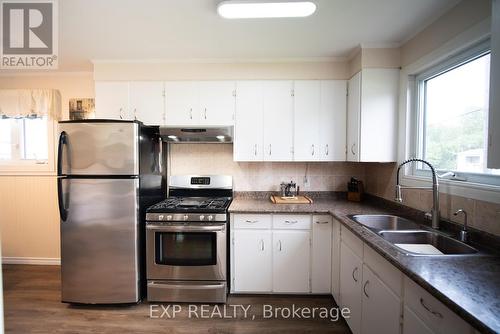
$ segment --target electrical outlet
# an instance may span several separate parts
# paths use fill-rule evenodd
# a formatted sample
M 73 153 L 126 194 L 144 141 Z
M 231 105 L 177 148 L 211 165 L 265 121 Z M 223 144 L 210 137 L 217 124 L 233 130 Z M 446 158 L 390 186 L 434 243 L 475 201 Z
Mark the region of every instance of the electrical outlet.
M 309 189 L 310 188 L 310 184 L 309 179 L 307 176 L 304 176 L 303 180 L 303 184 L 305 189 Z

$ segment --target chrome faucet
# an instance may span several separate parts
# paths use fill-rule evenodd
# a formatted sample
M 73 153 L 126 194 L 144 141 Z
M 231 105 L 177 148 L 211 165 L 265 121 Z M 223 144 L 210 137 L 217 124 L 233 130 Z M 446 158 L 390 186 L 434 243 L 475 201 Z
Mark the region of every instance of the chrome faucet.
M 469 239 L 468 224 L 468 218 L 466 210 L 460 209 L 454 213 L 454 216 L 456 216 L 460 213 L 462 213 L 464 216 L 464 225 L 462 229 L 459 233 L 459 237 L 460 241 L 467 243 Z
M 430 213 L 425 214 L 427 218 L 429 215 L 432 222 L 432 228 L 439 229 L 440 225 L 439 195 L 439 191 L 438 176 L 436 172 L 434 167 L 428 162 L 422 159 L 413 158 L 405 161 L 401 163 L 398 167 L 396 177 L 396 194 L 395 201 L 402 203 L 403 202 L 401 189 L 419 189 L 432 190 L 433 194 L 433 205 Z M 420 162 L 426 164 L 430 168 L 432 175 L 432 187 L 415 187 L 401 186 L 399 177 L 400 169 L 405 165 L 414 162 Z

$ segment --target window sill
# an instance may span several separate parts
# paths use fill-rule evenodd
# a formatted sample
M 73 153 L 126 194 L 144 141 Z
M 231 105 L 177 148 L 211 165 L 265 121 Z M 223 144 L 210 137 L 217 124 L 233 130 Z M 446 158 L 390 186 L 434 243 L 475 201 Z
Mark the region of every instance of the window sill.
M 500 186 L 481 184 L 469 182 L 451 180 L 447 179 L 439 179 L 439 185 L 440 193 L 444 193 L 452 195 L 459 196 L 484 201 L 496 203 L 500 203 Z M 401 177 L 402 182 L 401 183 L 408 186 L 430 186 L 432 183 L 429 178 L 412 175 L 405 175 Z
M 45 164 L 37 164 L 32 162 L 0 163 L 0 175 L 55 175 L 56 173 L 53 164 L 49 163 Z

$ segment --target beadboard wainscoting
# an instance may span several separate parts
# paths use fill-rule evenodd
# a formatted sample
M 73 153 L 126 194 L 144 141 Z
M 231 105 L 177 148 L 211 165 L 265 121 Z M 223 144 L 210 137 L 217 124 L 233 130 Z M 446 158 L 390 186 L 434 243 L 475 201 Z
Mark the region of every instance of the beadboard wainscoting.
M 59 219 L 57 204 L 56 176 L 0 176 L 0 227 L 2 242 L 3 263 L 42 264 L 60 264 L 60 256 Z

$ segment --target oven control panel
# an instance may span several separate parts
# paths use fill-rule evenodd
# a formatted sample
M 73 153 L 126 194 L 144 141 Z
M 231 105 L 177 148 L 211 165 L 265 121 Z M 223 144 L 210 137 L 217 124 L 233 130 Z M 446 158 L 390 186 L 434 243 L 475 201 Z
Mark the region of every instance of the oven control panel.
M 210 177 L 192 177 L 191 180 L 191 185 L 210 185 Z
M 176 222 L 225 222 L 227 219 L 227 214 L 223 213 L 224 214 L 207 214 L 199 213 L 195 214 L 173 213 L 146 213 L 146 221 L 151 222 L 159 222 L 157 221 L 171 222 L 169 221 Z

